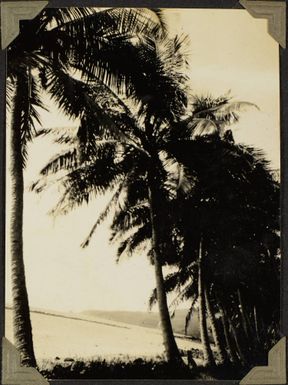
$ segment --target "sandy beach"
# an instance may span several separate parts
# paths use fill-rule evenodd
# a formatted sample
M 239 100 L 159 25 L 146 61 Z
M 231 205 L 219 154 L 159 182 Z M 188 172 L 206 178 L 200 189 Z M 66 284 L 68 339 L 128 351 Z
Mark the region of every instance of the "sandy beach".
M 142 327 L 104 319 L 71 313 L 67 314 L 55 313 L 46 314 L 32 311 L 31 316 L 35 349 L 35 353 L 38 360 L 54 360 L 57 356 L 61 359 L 70 358 L 76 358 L 88 360 L 98 357 L 105 358 L 119 358 L 127 356 L 134 358 L 141 357 L 155 357 L 163 354 L 163 350 L 162 339 L 160 330 Z M 200 343 L 183 337 L 178 336 L 176 339 L 179 349 L 187 350 L 192 348 L 201 349 Z M 6 309 L 6 322 L 5 335 L 13 343 L 12 320 L 12 313 L 11 309 Z

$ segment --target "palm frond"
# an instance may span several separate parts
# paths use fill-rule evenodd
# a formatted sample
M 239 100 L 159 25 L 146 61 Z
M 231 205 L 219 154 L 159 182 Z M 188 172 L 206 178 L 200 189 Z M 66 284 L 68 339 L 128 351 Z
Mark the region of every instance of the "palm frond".
M 138 248 L 145 243 L 150 241 L 151 237 L 151 231 L 150 224 L 143 224 L 145 225 L 139 227 L 135 229 L 133 233 L 126 237 L 120 244 L 117 251 L 117 255 L 116 262 L 118 263 L 125 252 L 125 255 L 132 256 L 136 249 Z
M 38 16 L 41 20 L 42 24 L 42 30 L 43 28 L 47 29 L 58 28 L 67 23 L 73 21 L 80 19 L 85 18 L 95 13 L 95 9 L 88 7 L 80 7 L 82 8 L 74 7 L 69 7 L 65 8 L 45 8 L 42 12 L 42 14 Z
M 260 110 L 258 106 L 256 104 L 248 102 L 242 101 L 234 101 L 221 106 L 218 107 L 220 108 L 215 107 L 211 110 L 217 120 L 220 120 L 225 122 L 231 124 L 238 121 L 239 117 L 238 112 L 244 112 L 248 110 L 246 109 L 252 108 L 256 108 L 254 109 Z
M 101 137 L 102 139 L 113 138 L 134 146 L 136 149 L 145 153 L 145 151 L 141 146 L 141 130 L 138 126 L 136 120 L 131 112 L 124 102 L 106 85 L 98 81 L 88 84 L 74 78 L 70 75 L 55 67 L 46 72 L 47 81 L 46 86 L 51 94 L 53 99 L 56 100 L 60 107 L 66 114 L 75 118 L 81 118 L 81 124 L 78 130 L 78 138 L 86 145 L 92 144 L 96 137 Z M 66 140 L 66 137 L 62 138 L 62 140 Z
M 196 295 L 192 297 L 192 302 L 190 307 L 186 315 L 185 320 L 185 335 L 189 334 L 188 333 L 188 328 L 192 319 L 192 316 L 195 304 L 197 300 L 197 295 Z
M 149 298 L 148 303 L 148 309 L 151 310 L 152 310 L 153 306 L 155 306 L 157 302 L 157 290 L 158 289 L 154 288 Z
M 46 41 L 51 41 L 51 49 L 55 57 L 55 46 L 57 50 L 56 54 L 60 55 L 62 61 L 65 62 L 69 59 L 70 64 L 87 76 L 89 80 L 97 78 L 109 85 L 114 84 L 122 85 L 125 83 L 131 85 L 130 78 L 130 70 L 119 62 L 118 58 L 124 54 L 123 49 L 127 55 L 127 46 L 135 47 L 143 35 L 153 36 L 156 39 L 165 33 L 159 20 L 159 17 L 150 10 L 133 8 L 113 8 L 101 10 L 94 8 L 94 12 L 90 15 L 79 19 L 68 21 L 47 32 Z
M 98 159 L 89 164 L 85 164 L 70 172 L 61 180 L 64 191 L 63 197 L 59 201 L 56 207 L 52 210 L 52 214 L 60 213 L 64 214 L 75 207 L 80 205 L 85 202 L 88 203 L 91 198 L 104 193 L 110 189 L 114 188 L 122 177 L 122 174 L 119 169 L 114 163 L 113 156 L 114 149 L 110 148 L 110 156 L 108 156 L 106 152 L 107 158 Z
M 181 288 L 181 289 L 174 299 L 171 302 L 169 306 L 169 308 L 174 309 L 176 309 L 179 305 L 181 303 L 185 300 L 189 299 L 192 296 L 197 292 L 197 282 L 196 280 L 192 280 L 185 284 L 183 288 Z
M 61 170 L 70 171 L 77 168 L 78 166 L 77 148 L 72 148 L 54 156 L 47 164 L 45 167 L 40 170 L 40 174 L 44 176 L 48 176 L 50 174 L 55 174 L 59 172 Z
M 183 284 L 187 284 L 187 281 L 189 281 L 191 277 L 191 273 L 189 268 L 186 265 L 185 268 L 177 270 L 177 271 L 170 273 L 165 277 L 164 282 L 165 292 L 168 293 L 175 291 L 179 291 L 181 294 L 181 286 L 183 286 Z M 149 309 L 151 310 L 154 305 L 156 304 L 157 300 L 157 292 L 155 287 L 152 292 L 149 298 Z M 172 305 L 173 307 L 173 302 Z
M 115 209 L 115 206 L 118 200 L 122 190 L 124 182 L 120 182 L 119 185 L 116 190 L 112 197 L 106 206 L 106 207 L 99 216 L 97 220 L 93 226 L 90 232 L 84 241 L 82 242 L 81 247 L 84 248 L 88 246 L 90 242 L 93 235 L 98 227 L 107 217 L 113 208 Z
M 218 132 L 221 124 L 229 125 L 234 123 L 239 120 L 239 112 L 245 111 L 249 108 L 255 108 L 259 110 L 259 108 L 256 104 L 244 101 L 232 101 L 232 97 L 228 95 L 221 96 L 217 98 L 213 98 L 212 96 L 194 96 L 194 101 L 192 104 L 194 108 L 193 115 L 194 119 L 199 119 L 201 122 L 201 119 L 217 122 Z
M 219 127 L 216 122 L 211 119 L 207 118 L 194 118 L 190 123 L 188 127 L 191 132 L 191 139 L 194 139 L 198 137 L 205 136 L 211 136 L 219 134 Z
M 54 127 L 52 128 L 42 128 L 37 130 L 36 137 L 46 136 L 50 136 L 54 138 L 53 139 L 54 143 L 72 145 L 76 145 L 77 139 L 76 134 L 75 136 L 76 127 Z
M 145 201 L 131 207 L 126 207 L 117 213 L 115 216 L 111 227 L 114 235 L 120 236 L 126 233 L 131 229 L 145 224 L 145 223 L 149 223 L 149 207 Z
M 14 93 L 15 87 L 12 80 L 8 77 L 6 83 L 6 100 L 7 110 L 10 111 L 12 106 Z
M 123 188 L 124 193 L 123 193 L 121 206 L 119 208 L 115 213 L 111 227 L 111 232 L 110 241 L 113 242 L 120 236 L 121 236 L 129 229 L 129 223 L 131 227 L 139 226 L 143 224 L 147 218 L 147 211 L 143 205 L 146 205 L 148 194 L 147 186 L 145 178 L 141 177 L 137 172 L 137 167 L 134 166 L 134 171 L 129 173 L 127 176 L 125 185 Z M 138 209 L 140 210 L 139 213 L 143 210 L 141 214 L 145 213 L 145 217 L 142 217 L 142 215 L 134 215 L 133 219 L 130 214 L 126 215 L 127 211 L 131 212 L 135 214 Z M 123 223 L 128 225 L 123 228 Z
M 36 108 L 44 108 L 40 98 L 40 91 L 38 86 L 29 69 L 25 70 L 27 71 L 23 71 L 17 81 L 22 83 L 20 88 L 18 87 L 19 90 L 18 95 L 14 96 L 20 99 L 20 107 L 22 112 L 21 116 L 21 120 L 19 129 L 21 130 L 22 159 L 23 166 L 25 166 L 26 161 L 27 157 L 27 143 L 32 140 L 36 133 L 35 124 L 36 122 L 40 124 L 40 115 Z

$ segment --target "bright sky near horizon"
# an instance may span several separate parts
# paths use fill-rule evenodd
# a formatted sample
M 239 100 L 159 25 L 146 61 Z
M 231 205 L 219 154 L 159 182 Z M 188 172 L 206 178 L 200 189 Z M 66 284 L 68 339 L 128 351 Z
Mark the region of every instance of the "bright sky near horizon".
M 29 160 L 25 174 L 24 243 L 24 253 L 28 290 L 31 307 L 69 311 L 79 311 L 87 309 L 120 310 L 146 310 L 149 296 L 154 285 L 154 273 L 144 254 L 128 259 L 123 259 L 117 266 L 115 262 L 116 246 L 109 245 L 109 227 L 107 223 L 102 225 L 96 233 L 89 247 L 84 250 L 80 249 L 80 244 L 91 229 L 108 197 L 101 197 L 87 206 L 55 219 L 47 214 L 57 200 L 56 190 L 40 196 L 28 191 L 28 186 L 37 178 L 39 170 L 59 149 L 48 140 L 37 140 L 29 147 Z M 235 128 L 234 135 L 237 142 L 242 142 L 263 149 L 273 168 L 279 168 L 280 158 L 279 127 L 279 68 L 278 45 L 267 33 L 267 21 L 252 18 L 245 10 L 210 10 L 170 9 L 165 11 L 168 27 L 172 32 L 188 34 L 190 40 L 189 53 L 191 88 L 196 95 L 209 93 L 218 96 L 230 90 L 235 99 L 249 101 L 258 105 L 261 110 L 252 109 L 241 114 L 241 119 Z M 65 127 L 76 124 L 70 121 L 49 102 L 50 112 L 43 112 L 41 119 L 44 127 Z M 6 276 L 6 295 L 7 303 L 11 303 L 11 291 L 9 253 L 7 253 Z M 9 179 L 7 185 L 7 196 L 9 199 Z

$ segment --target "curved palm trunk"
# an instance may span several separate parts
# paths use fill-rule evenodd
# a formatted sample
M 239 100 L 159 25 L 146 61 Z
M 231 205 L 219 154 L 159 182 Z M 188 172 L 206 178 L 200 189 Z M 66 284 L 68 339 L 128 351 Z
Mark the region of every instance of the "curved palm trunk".
M 152 236 L 152 245 L 156 282 L 157 298 L 164 346 L 167 359 L 169 362 L 183 363 L 175 339 L 173 331 L 169 312 L 167 303 L 167 299 L 165 290 L 161 259 L 159 229 L 161 225 L 157 211 L 157 205 L 159 201 L 159 196 L 156 185 L 155 180 L 150 178 L 149 194 L 150 202 L 150 213 Z
M 207 324 L 206 313 L 205 292 L 203 279 L 202 266 L 203 251 L 202 248 L 203 247 L 201 238 L 199 246 L 199 256 L 198 279 L 198 287 L 199 309 L 199 323 L 200 333 L 203 351 L 204 361 L 204 366 L 215 366 L 215 362 L 209 340 Z
M 207 289 L 205 289 L 205 298 L 207 310 L 207 313 L 210 321 L 212 332 L 213 337 L 215 345 L 217 351 L 219 356 L 219 360 L 220 364 L 227 364 L 228 360 L 228 358 L 226 350 L 222 343 L 223 339 L 221 339 L 219 329 L 217 325 L 217 323 L 214 312 L 211 305 L 210 300 L 208 296 Z
M 21 144 L 21 112 L 22 98 L 25 97 L 25 84 L 21 84 L 20 79 L 17 79 L 14 103 L 14 107 L 12 112 L 11 131 L 11 204 L 10 244 L 12 276 L 13 317 L 14 335 L 14 342 L 16 347 L 20 354 L 22 364 L 29 366 L 36 367 L 36 363 L 33 346 L 32 335 L 28 298 L 26 286 L 23 256 L 23 197 L 24 187 Z

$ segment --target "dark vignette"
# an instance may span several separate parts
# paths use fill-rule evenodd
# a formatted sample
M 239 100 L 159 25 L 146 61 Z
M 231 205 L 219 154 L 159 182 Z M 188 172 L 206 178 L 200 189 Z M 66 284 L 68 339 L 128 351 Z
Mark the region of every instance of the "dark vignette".
M 280 95 L 281 147 L 281 239 L 282 261 L 281 286 L 281 336 L 288 336 L 288 259 L 286 255 L 288 250 L 288 162 L 288 50 L 279 47 L 280 61 Z M 1 338 L 5 333 L 5 223 L 5 195 L 6 145 L 6 128 L 5 111 L 6 107 L 5 92 L 6 66 L 6 52 L 0 49 L 0 230 L 0 332 Z M 92 6 L 142 7 L 175 8 L 204 8 L 227 9 L 243 9 L 238 0 L 127 0 L 50 0 L 47 7 L 52 8 L 58 7 L 79 6 L 85 7 Z M 186 385 L 190 384 L 191 380 L 143 380 L 139 379 L 131 380 L 52 380 L 48 382 L 52 385 L 120 385 L 125 383 L 131 385 Z M 194 385 L 209 385 L 215 382 L 227 385 L 236 385 L 239 381 L 232 380 L 210 381 L 192 380 Z M 2 363 L 2 347 L 0 353 L 0 363 Z M 287 348 L 287 358 L 288 356 L 288 346 Z
M 0 333 L 0 337 L 4 336 L 5 332 L 5 327 L 4 323 L 5 315 L 5 191 L 6 181 L 5 177 L 6 163 L 6 134 L 5 103 L 5 99 L 6 61 L 6 54 L 4 50 L 0 50 Z M 1 342 L 0 359 L 0 363 L 2 363 L 2 344 Z

